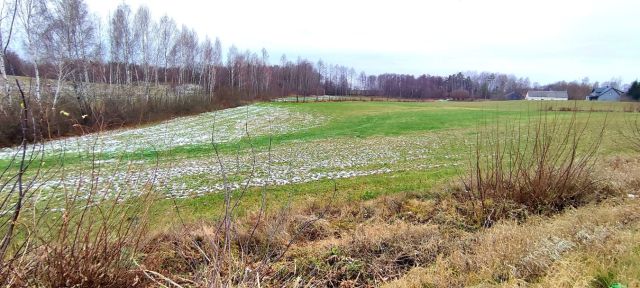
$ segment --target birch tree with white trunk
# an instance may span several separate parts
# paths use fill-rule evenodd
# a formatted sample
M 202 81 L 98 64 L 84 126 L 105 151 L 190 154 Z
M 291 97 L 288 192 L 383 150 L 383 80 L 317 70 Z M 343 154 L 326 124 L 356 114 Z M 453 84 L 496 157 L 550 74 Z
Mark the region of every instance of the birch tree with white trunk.
M 5 52 L 5 47 L 8 47 L 10 40 L 11 42 L 12 31 L 16 16 L 18 0 L 12 1 L 3 0 L 1 4 L 0 9 L 0 74 L 2 78 L 3 94 L 4 94 L 0 100 L 0 112 L 5 112 L 4 107 L 9 106 L 6 104 L 12 103 L 12 99 L 9 82 L 7 74 L 7 67 L 5 67 L 5 61 L 6 57 Z
M 42 53 L 42 47 L 41 43 L 42 37 L 42 32 L 45 28 L 47 19 L 49 18 L 47 11 L 46 2 L 43 0 L 21 0 L 20 3 L 18 13 L 23 34 L 25 50 L 29 53 L 29 57 L 34 70 L 35 82 L 34 92 L 37 102 L 41 104 L 42 97 L 41 94 L 41 82 L 39 69 L 39 65 Z

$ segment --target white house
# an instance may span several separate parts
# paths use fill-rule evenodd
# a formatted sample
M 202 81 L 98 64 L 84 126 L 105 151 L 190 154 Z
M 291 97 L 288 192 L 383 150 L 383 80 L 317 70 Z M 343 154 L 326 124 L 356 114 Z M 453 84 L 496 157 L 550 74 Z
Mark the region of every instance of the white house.
M 529 91 L 526 95 L 525 100 L 568 100 L 568 95 L 567 91 Z

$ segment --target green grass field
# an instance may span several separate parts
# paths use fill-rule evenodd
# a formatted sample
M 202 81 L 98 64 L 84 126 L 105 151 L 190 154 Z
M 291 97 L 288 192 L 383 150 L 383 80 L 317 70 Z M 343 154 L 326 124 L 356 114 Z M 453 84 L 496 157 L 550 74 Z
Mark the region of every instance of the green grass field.
M 280 203 L 287 197 L 298 197 L 307 198 L 332 193 L 334 181 L 342 196 L 347 199 L 357 198 L 364 199 L 387 193 L 409 192 L 427 189 L 433 185 L 456 176 L 464 169 L 469 157 L 469 145 L 475 143 L 475 136 L 478 131 L 490 130 L 507 124 L 527 127 L 529 121 L 537 117 L 552 118 L 561 123 L 572 116 L 572 112 L 547 112 L 550 104 L 556 111 L 563 107 L 571 108 L 574 104 L 582 110 L 614 111 L 618 112 L 578 112 L 576 122 L 588 126 L 584 141 L 592 141 L 602 127 L 606 130 L 600 152 L 603 156 L 631 153 L 621 146 L 620 131 L 624 129 L 627 121 L 637 116 L 633 113 L 620 112 L 630 104 L 615 103 L 611 104 L 576 102 L 557 103 L 516 102 L 483 102 L 479 103 L 441 102 L 427 103 L 359 102 L 286 103 L 268 104 L 330 119 L 322 125 L 310 129 L 284 134 L 263 136 L 222 145 L 221 149 L 225 154 L 250 153 L 250 148 L 265 153 L 270 143 L 273 151 L 294 146 L 302 146 L 302 150 L 316 150 L 327 153 L 326 157 L 345 157 L 339 151 L 363 157 L 374 152 L 360 152 L 372 147 L 376 150 L 390 150 L 399 154 L 391 159 L 375 159 L 358 167 L 375 165 L 393 168 L 387 173 L 344 179 L 314 181 L 303 183 L 273 186 L 268 186 L 269 194 Z M 189 158 L 206 157 L 212 153 L 210 145 L 196 145 L 174 148 L 171 153 Z M 186 210 L 203 211 L 203 203 L 221 201 L 220 194 L 209 194 L 197 199 L 184 199 L 179 202 Z M 248 195 L 258 195 L 261 188 L 256 188 Z M 416 156 L 402 159 L 402 154 Z
M 425 190 L 460 174 L 468 163 L 470 145 L 475 144 L 477 133 L 495 133 L 495 127 L 530 127 L 530 122 L 541 116 L 560 123 L 568 121 L 575 113 L 566 110 L 577 108 L 576 121 L 587 127 L 585 141 L 592 141 L 604 124 L 606 130 L 600 152 L 603 156 L 629 153 L 621 144 L 619 133 L 637 113 L 625 113 L 632 103 L 589 103 L 584 101 L 555 103 L 513 101 L 509 102 L 349 102 L 265 103 L 213 113 L 178 119 L 159 124 L 89 136 L 82 140 L 68 139 L 63 144 L 79 149 L 72 150 L 57 148 L 45 149 L 44 172 L 38 178 L 45 192 L 55 198 L 64 185 L 73 186 L 87 178 L 90 170 L 98 168 L 103 176 L 97 186 L 120 182 L 133 197 L 141 184 L 126 180 L 132 178 L 154 178 L 156 190 L 168 198 L 157 203 L 153 213 L 159 222 L 176 221 L 176 204 L 184 217 L 194 220 L 218 215 L 223 198 L 221 191 L 229 187 L 239 193 L 244 191 L 242 207 L 256 207 L 260 202 L 262 192 L 266 191 L 271 206 L 289 205 L 297 200 L 332 195 L 335 186 L 339 199 L 372 199 L 378 195 Z M 2 167 L 9 166 L 11 150 L 5 149 L 0 157 Z M 111 185 L 100 192 L 108 195 L 118 193 Z M 44 179 L 59 179 L 58 183 L 49 185 Z M 59 171 L 63 163 L 65 171 L 63 180 Z

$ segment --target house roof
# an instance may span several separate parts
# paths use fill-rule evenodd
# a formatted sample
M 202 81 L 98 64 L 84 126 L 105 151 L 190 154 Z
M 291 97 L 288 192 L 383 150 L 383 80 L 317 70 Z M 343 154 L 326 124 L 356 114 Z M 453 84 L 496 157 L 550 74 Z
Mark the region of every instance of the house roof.
M 527 97 L 549 98 L 560 98 L 567 99 L 568 95 L 567 91 L 530 91 L 527 93 Z
M 593 97 L 598 97 L 612 90 L 619 94 L 620 95 L 622 95 L 624 92 L 609 86 L 605 86 L 607 87 L 602 87 L 593 89 L 591 94 L 588 96 Z
M 509 93 L 508 93 L 503 96 L 503 98 L 508 99 L 521 99 L 522 97 L 523 96 L 519 93 L 514 91 Z
M 521 96 L 521 94 L 515 91 L 511 92 L 510 92 L 504 95 L 505 96 L 509 96 L 513 95 L 517 96 Z

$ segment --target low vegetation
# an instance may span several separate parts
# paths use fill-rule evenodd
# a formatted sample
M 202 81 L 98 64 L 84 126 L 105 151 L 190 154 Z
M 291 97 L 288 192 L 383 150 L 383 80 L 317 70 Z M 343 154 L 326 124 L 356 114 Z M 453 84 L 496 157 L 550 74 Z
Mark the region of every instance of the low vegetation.
M 594 124 L 589 121 L 580 124 L 576 122 L 578 116 L 574 111 L 569 119 L 561 119 L 542 112 L 524 125 L 519 123 L 515 125 L 495 124 L 487 134 L 478 134 L 474 153 L 471 157 L 470 166 L 462 188 L 454 194 L 467 204 L 467 213 L 485 226 L 491 226 L 495 221 L 509 217 L 524 217 L 527 213 L 551 215 L 560 212 L 568 207 L 576 207 L 607 197 L 611 192 L 598 185 L 599 176 L 593 173 L 596 158 L 606 127 L 606 122 Z M 599 131 L 586 131 L 594 125 Z

